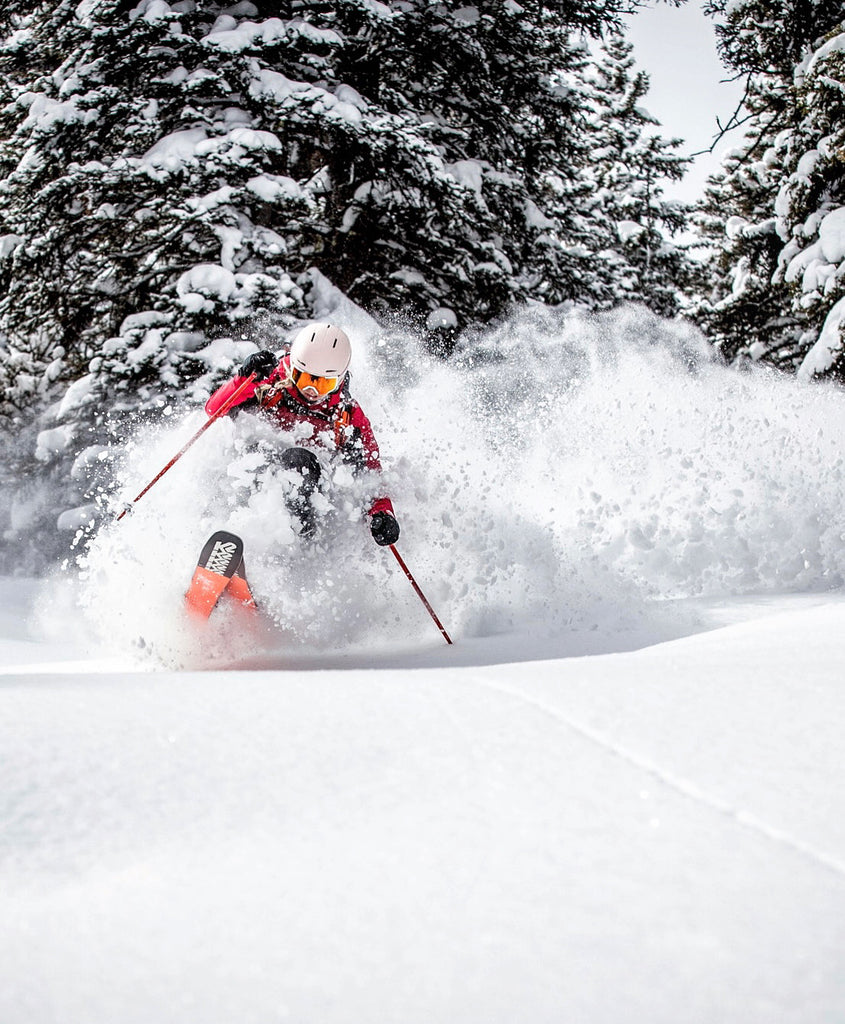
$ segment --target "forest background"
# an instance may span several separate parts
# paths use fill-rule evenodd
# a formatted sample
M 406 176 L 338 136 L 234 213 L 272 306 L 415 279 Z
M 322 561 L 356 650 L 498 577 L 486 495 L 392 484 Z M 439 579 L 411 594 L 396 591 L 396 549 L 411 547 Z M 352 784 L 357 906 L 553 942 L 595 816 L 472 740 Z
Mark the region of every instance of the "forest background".
M 399 375 L 416 342 L 469 375 L 498 357 L 495 329 L 516 316 L 558 317 L 637 304 L 658 317 L 696 324 L 716 357 L 750 372 L 781 372 L 839 382 L 845 372 L 845 206 L 843 202 L 845 11 L 834 0 L 707 0 L 726 73 L 745 88 L 731 149 L 697 205 L 666 199 L 664 186 L 683 177 L 686 161 L 646 109 L 648 75 L 636 67 L 624 28 L 632 1 L 433 3 L 424 0 L 261 3 L 56 1 L 3 4 L 0 25 L 0 383 L 3 557 L 0 572 L 36 572 L 67 552 L 68 538 L 102 515 L 112 494 L 115 462 L 137 428 L 196 405 L 256 346 L 279 350 L 299 323 L 322 312 L 327 291 L 336 289 L 373 318 Z

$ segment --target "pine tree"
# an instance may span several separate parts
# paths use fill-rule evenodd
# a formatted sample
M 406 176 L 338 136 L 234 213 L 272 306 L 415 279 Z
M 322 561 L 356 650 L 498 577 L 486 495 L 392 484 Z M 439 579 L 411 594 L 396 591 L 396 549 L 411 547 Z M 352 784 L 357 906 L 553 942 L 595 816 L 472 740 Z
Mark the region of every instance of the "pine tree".
M 567 123 L 567 147 L 543 173 L 533 194 L 537 231 L 533 243 L 538 282 L 532 296 L 551 302 L 574 301 L 593 309 L 608 308 L 621 302 L 641 302 L 668 316 L 679 310 L 679 295 L 689 275 L 689 261 L 681 246 L 673 242 L 673 236 L 684 228 L 687 219 L 684 204 L 663 198 L 664 182 L 681 179 L 687 162 L 675 152 L 680 140 L 662 138 L 657 131 L 658 122 L 640 105 L 648 90 L 648 75 L 635 69 L 632 48 L 619 31 L 610 31 L 594 56 L 582 45 L 579 63 L 558 77 L 559 87 L 568 91 L 573 110 Z
M 790 139 L 789 171 L 775 201 L 776 225 L 780 240 L 786 243 L 779 253 L 775 283 L 790 288 L 793 309 L 806 327 L 794 355 L 802 376 L 832 376 L 845 380 L 845 194 L 845 54 L 845 21 L 833 34 L 800 65 L 796 77 L 800 123 Z
M 133 8 L 116 0 L 44 5 L 31 16 L 4 8 L 6 35 L 0 58 L 4 88 L 0 233 L 3 237 L 0 373 L 4 411 L 33 442 L 13 446 L 12 470 L 29 481 L 62 480 L 61 505 L 89 505 L 108 466 L 99 456 L 138 424 L 191 392 L 187 386 L 211 368 L 206 352 L 213 337 L 240 337 L 246 324 L 267 322 L 270 342 L 278 339 L 285 309 L 301 314 L 304 296 L 283 265 L 292 239 L 299 243 L 303 223 L 313 215 L 314 193 L 282 173 L 279 138 L 256 121 L 243 101 L 235 71 L 204 40 L 213 26 L 192 4 L 182 16 L 163 3 L 144 2 Z
M 628 301 L 643 303 L 662 315 L 672 316 L 679 311 L 679 296 L 690 271 L 688 256 L 672 239 L 687 226 L 685 204 L 663 198 L 665 182 L 681 180 L 688 162 L 675 152 L 681 140 L 664 138 L 657 133 L 659 123 L 642 105 L 649 87 L 648 75 L 636 70 L 631 45 L 620 33 L 611 32 L 602 46 L 592 71 L 588 76 L 587 145 L 581 179 L 590 183 L 581 216 L 589 216 L 589 228 L 585 242 L 592 256 L 593 275 L 603 274 L 597 305 L 606 306 Z
M 829 0 L 813 3 L 782 0 L 776 4 L 757 2 L 735 5 L 715 0 L 708 5 L 707 12 L 719 18 L 720 52 L 731 70 L 746 76 L 746 128 L 743 143 L 728 155 L 723 172 L 712 179 L 697 218 L 698 228 L 712 251 L 702 268 L 701 281 L 691 312 L 728 361 L 761 360 L 785 369 L 796 369 L 823 328 L 823 306 L 814 311 L 789 268 L 808 227 L 812 234 L 813 204 L 820 195 L 793 186 L 813 136 L 814 115 L 806 112 L 819 105 L 820 96 L 797 84 L 818 40 L 839 23 L 842 5 Z M 799 194 L 811 204 L 784 216 Z
M 78 16 L 86 5 L 61 5 L 50 19 L 34 22 L 27 54 L 56 47 L 68 55 L 57 69 L 40 77 L 6 113 L 15 116 L 0 153 L 5 180 L 0 217 L 10 244 L 4 267 L 7 288 L 0 302 L 0 324 L 12 350 L 33 354 L 52 367 L 42 385 L 56 376 L 76 379 L 101 352 L 104 338 L 117 336 L 126 317 L 149 311 L 180 334 L 214 335 L 244 319 L 297 304 L 296 288 L 280 264 L 313 206 L 309 192 L 276 171 L 279 141 L 238 104 L 237 88 L 216 53 L 180 29 L 176 17 L 153 3 L 129 13 L 117 0 L 109 0 Z M 142 357 L 125 368 L 133 388 L 161 375 Z M 11 381 L 3 397 L 14 403 L 19 398 Z M 284 223 L 284 235 L 269 226 Z
M 566 298 L 592 297 L 585 274 L 571 273 L 564 287 L 549 274 L 541 243 L 584 216 L 571 208 L 584 192 L 585 141 L 575 129 L 584 115 L 577 75 L 585 54 L 573 31 L 597 31 L 617 18 L 621 0 L 525 5 L 499 0 L 474 8 L 455 3 L 346 1 L 338 6 L 241 2 L 232 7 L 206 0 L 63 0 L 31 6 L 14 1 L 0 12 L 0 395 L 3 412 L 38 436 L 39 477 L 66 481 L 64 501 L 86 505 L 103 482 L 103 449 L 120 442 L 135 424 L 179 400 L 196 400 L 244 354 L 243 338 L 277 349 L 292 322 L 310 313 L 310 283 L 319 271 L 373 313 L 444 317 L 452 328 L 490 320 L 525 298 L 545 298 L 555 287 Z M 554 208 L 544 209 L 551 185 L 559 182 Z M 604 256 L 585 246 L 582 262 Z
M 789 367 L 803 327 L 792 312 L 789 293 L 774 281 L 782 243 L 777 234 L 773 208 L 782 177 L 789 132 L 784 127 L 788 111 L 780 109 L 786 83 L 756 78 L 750 82 L 745 102 L 751 122 L 743 143 L 723 157 L 723 171 L 710 179 L 705 197 L 694 218 L 699 233 L 708 246 L 708 255 L 701 266 L 698 293 L 689 311 L 727 362 L 763 358 L 776 365 Z
M 340 282 L 353 298 L 370 307 L 374 302 L 419 313 L 446 305 L 454 308 L 464 324 L 489 320 L 515 302 L 542 295 L 542 273 L 536 258 L 548 241 L 546 229 L 551 222 L 541 209 L 550 196 L 556 198 L 548 180 L 557 176 L 568 197 L 579 144 L 572 129 L 581 101 L 577 91 L 562 80 L 583 65 L 583 46 L 574 31 L 595 30 L 614 18 L 620 6 L 593 2 L 582 5 L 560 3 L 525 7 L 503 0 L 475 8 L 459 3 L 430 4 L 418 1 L 393 5 L 390 17 L 369 25 L 366 44 L 346 51 L 354 60 L 341 62 L 345 80 L 395 113 L 413 111 L 441 154 L 447 171 L 472 192 L 476 202 L 467 220 L 443 219 L 431 208 L 420 223 L 403 211 L 394 237 L 385 240 L 383 197 L 353 173 L 348 188 L 354 199 L 346 215 L 355 221 L 351 231 L 336 236 L 342 255 L 361 246 L 374 257 L 368 275 Z M 339 23 L 351 8 L 347 5 L 338 9 Z M 578 291 L 579 276 L 573 274 L 571 294 Z M 432 245 L 442 234 L 446 243 L 434 250 Z M 385 289 L 384 280 L 396 280 L 397 288 Z M 340 31 L 350 38 L 347 23 Z M 357 60 L 364 51 L 370 59 Z

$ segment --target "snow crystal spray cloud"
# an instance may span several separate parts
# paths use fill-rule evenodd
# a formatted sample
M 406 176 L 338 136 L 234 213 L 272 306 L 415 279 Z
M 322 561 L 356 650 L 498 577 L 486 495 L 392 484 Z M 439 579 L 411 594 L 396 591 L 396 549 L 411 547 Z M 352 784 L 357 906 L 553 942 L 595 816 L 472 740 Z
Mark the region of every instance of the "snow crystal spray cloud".
M 426 364 L 391 409 L 395 432 L 404 429 L 411 475 L 424 465 L 422 495 L 409 494 L 411 508 L 425 510 L 418 527 L 428 533 L 429 552 L 441 545 L 451 584 L 443 598 L 469 634 L 510 629 L 542 633 L 591 629 L 626 631 L 655 611 L 654 599 L 781 590 L 822 589 L 840 585 L 845 572 L 843 451 L 845 414 L 841 389 L 808 385 L 757 369 L 743 374 L 720 364 L 699 332 L 682 322 L 667 322 L 637 307 L 595 316 L 537 308 L 478 338 L 464 352 L 460 369 Z
M 531 637 L 623 634 L 669 613 L 662 598 L 839 587 L 845 574 L 843 446 L 845 437 L 842 391 L 830 386 L 808 385 L 757 370 L 745 374 L 720 366 L 697 331 L 633 308 L 596 316 L 536 309 L 480 336 L 450 364 L 426 356 L 418 337 L 380 333 L 367 319 L 350 325 L 355 345 L 352 390 L 371 418 L 382 448 L 386 490 L 393 498 L 403 530 L 399 546 L 445 624 L 457 639 L 515 633 Z M 285 475 L 273 468 L 272 451 L 279 439 L 270 425 L 245 415 L 216 425 L 121 524 L 102 528 L 83 561 L 82 603 L 94 634 L 119 646 L 153 647 L 166 661 L 187 658 L 198 642 L 181 615 L 181 599 L 200 546 L 214 529 L 230 529 L 244 538 L 247 571 L 279 644 L 289 650 L 350 650 L 440 640 L 388 552 L 374 547 L 360 511 L 373 482 L 355 480 L 341 469 L 328 469 L 322 504 L 325 526 L 317 543 L 302 545 L 284 508 Z M 128 452 L 120 490 L 134 495 L 204 419 L 199 410 L 177 423 L 138 435 Z M 256 644 L 240 622 L 219 629 L 219 657 Z M 206 633 L 204 651 L 213 653 L 214 643 Z

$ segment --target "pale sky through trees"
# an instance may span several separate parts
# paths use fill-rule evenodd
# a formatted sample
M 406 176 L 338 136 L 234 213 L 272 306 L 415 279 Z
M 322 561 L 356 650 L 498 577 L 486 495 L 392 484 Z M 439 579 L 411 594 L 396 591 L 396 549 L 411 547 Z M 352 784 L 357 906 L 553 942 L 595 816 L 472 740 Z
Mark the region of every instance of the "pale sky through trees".
M 716 50 L 716 38 L 712 21 L 703 14 L 700 3 L 692 0 L 678 9 L 667 3 L 658 3 L 629 20 L 629 36 L 638 66 L 649 73 L 651 84 L 645 107 L 661 121 L 663 135 L 684 138 L 683 155 L 689 155 L 710 146 L 717 131 L 716 117 L 724 124 L 730 118 L 742 94 L 741 82 L 725 81 L 729 73 L 721 65 Z M 735 132 L 719 142 L 714 153 L 698 157 L 681 183 L 665 182 L 665 194 L 692 202 L 701 196 L 707 176 L 719 168 L 721 153 L 738 142 Z

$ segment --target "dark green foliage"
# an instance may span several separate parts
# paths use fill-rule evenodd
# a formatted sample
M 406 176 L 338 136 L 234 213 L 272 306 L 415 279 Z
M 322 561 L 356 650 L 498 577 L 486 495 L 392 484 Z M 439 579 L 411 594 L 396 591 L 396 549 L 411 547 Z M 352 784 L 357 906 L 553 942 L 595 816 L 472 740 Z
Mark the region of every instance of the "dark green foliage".
M 120 443 L 143 417 L 155 419 L 166 405 L 196 401 L 241 358 L 245 340 L 278 349 L 296 321 L 312 314 L 315 282 L 325 279 L 377 317 L 432 327 L 432 349 L 448 356 L 461 330 L 490 322 L 525 301 L 576 302 L 595 309 L 631 299 L 673 314 L 685 261 L 667 235 L 683 225 L 683 211 L 661 199 L 659 181 L 682 173 L 671 142 L 645 136 L 652 123 L 638 108 L 647 80 L 634 72 L 626 45 L 614 34 L 597 73 L 582 34 L 613 29 L 626 5 L 617 0 L 535 4 L 498 0 L 472 7 L 460 2 L 342 0 L 338 4 L 131 0 L 76 0 L 32 5 L 8 3 L 0 14 L 0 410 L 15 431 L 28 430 L 24 460 L 39 435 L 37 476 L 73 480 L 64 500 L 86 505 L 103 485 L 108 447 Z
M 729 67 L 747 79 L 745 140 L 726 159 L 724 172 L 712 180 L 696 220 L 712 254 L 704 264 L 692 314 L 728 360 L 759 360 L 807 375 L 842 375 L 841 334 L 836 303 L 841 297 L 838 247 L 820 242 L 820 229 L 833 229 L 834 220 L 824 221 L 845 203 L 842 168 L 843 61 L 836 45 L 819 51 L 826 38 L 836 38 L 842 30 L 843 6 L 830 0 L 730 5 L 720 0 L 707 8 L 717 18 L 722 54 Z

